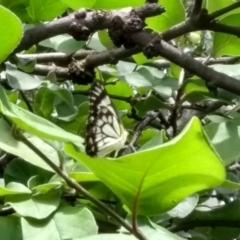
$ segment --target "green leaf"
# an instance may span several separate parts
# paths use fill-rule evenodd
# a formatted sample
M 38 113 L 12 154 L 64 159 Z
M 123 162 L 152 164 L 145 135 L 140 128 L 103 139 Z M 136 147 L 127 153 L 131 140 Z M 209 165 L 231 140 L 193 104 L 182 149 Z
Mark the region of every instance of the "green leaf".
M 54 105 L 53 105 L 55 97 L 55 96 L 48 88 L 42 87 L 36 92 L 35 97 L 34 107 L 35 113 L 48 119 L 51 115 L 54 109 Z
M 28 132 L 44 138 L 61 141 L 67 141 L 74 142 L 78 145 L 83 148 L 82 144 L 84 140 L 80 137 L 67 132 L 62 129 L 49 121 L 21 108 L 16 105 L 9 102 L 6 93 L 0 85 L 0 111 L 18 127 Z
M 9 153 L 13 154 L 34 165 L 47 170 L 53 172 L 52 168 L 47 165 L 34 151 L 29 148 L 23 143 L 16 140 L 15 139 L 12 135 L 12 128 L 2 119 L 0 119 L 0 132 L 2 137 L 0 139 L 0 149 L 1 149 Z M 59 165 L 59 159 L 55 149 L 54 149 L 39 138 L 34 136 L 32 136 L 29 134 L 24 134 L 27 139 L 36 144 L 38 144 L 38 148 L 44 152 L 56 165 Z
M 25 195 L 7 196 L 6 201 L 9 205 L 11 205 L 18 214 L 24 217 L 31 217 L 37 219 L 43 219 L 47 217 L 54 211 L 57 209 L 60 203 L 61 193 L 60 189 L 56 190 L 54 190 L 46 194 L 33 196 L 27 195 Z
M 168 0 L 161 0 L 160 4 L 165 7 L 166 11 L 166 12 L 160 15 L 155 17 L 149 18 L 146 20 L 148 27 L 158 32 L 162 32 L 181 22 L 183 22 L 185 19 L 185 12 L 184 7 L 181 0 L 170 1 Z
M 211 123 L 205 126 L 204 127 L 205 130 L 207 134 L 213 145 L 223 160 L 225 165 L 229 165 L 230 164 L 237 159 L 240 155 L 240 134 L 238 130 L 239 129 L 240 121 L 240 116 L 236 115 L 233 120 L 229 120 L 225 122 L 219 123 Z
M 94 5 L 93 8 L 96 9 L 114 9 L 118 8 L 129 7 L 129 1 L 127 0 L 120 0 L 122 1 L 114 0 L 108 1 L 96 0 Z M 141 6 L 143 2 L 140 0 L 131 0 L 131 6 L 133 7 L 137 6 Z
M 126 73 L 122 76 L 118 76 L 124 79 L 129 85 L 134 86 L 140 89 L 146 88 L 144 89 L 148 90 L 153 89 L 159 93 L 159 94 L 165 98 L 167 97 L 171 97 L 172 95 L 172 91 L 176 90 L 177 88 L 177 80 L 166 76 L 163 72 L 157 69 L 155 69 L 151 67 L 147 67 L 143 66 L 145 67 L 141 67 L 135 71 L 134 72 Z
M 234 181 L 225 180 L 224 183 L 219 187 L 229 189 L 235 189 L 240 190 L 240 183 L 232 182 Z
M 6 65 L 7 67 L 6 75 L 8 80 L 8 83 L 12 88 L 25 91 L 27 90 L 31 90 L 35 89 L 40 86 L 40 85 L 42 81 L 38 79 L 38 78 L 26 73 L 19 71 L 16 67 L 12 65 L 7 63 Z
M 148 240 L 160 240 L 158 239 L 165 240 L 184 240 L 184 239 L 168 231 L 164 228 L 152 223 L 152 224 L 154 228 L 147 226 L 140 227 L 138 228 L 142 233 Z M 135 236 L 126 234 L 127 235 L 121 234 L 99 234 L 99 235 L 83 238 L 80 239 L 83 240 L 136 240 L 137 238 Z M 79 239 L 74 239 L 77 240 L 81 240 Z
M 238 63 L 230 65 L 219 64 L 215 64 L 210 66 L 208 66 L 218 72 L 220 72 L 225 73 L 225 74 L 237 79 L 238 80 L 240 80 L 240 64 Z M 225 100 L 229 101 L 229 100 L 231 101 L 235 99 L 239 99 L 239 95 L 232 93 L 223 89 L 218 89 L 218 97 L 219 97 Z
M 27 185 L 27 181 L 32 177 L 38 175 L 38 184 L 41 184 L 48 181 L 52 175 L 54 173 L 52 173 L 41 168 L 40 168 L 42 160 L 39 162 L 39 166 L 35 166 L 31 163 L 26 162 L 21 159 L 13 159 L 7 166 L 4 172 L 4 179 L 6 184 L 10 182 L 18 182 Z M 34 154 L 33 154 L 27 159 L 31 160 L 34 158 Z M 25 154 L 29 154 L 28 150 Z M 24 149 L 21 150 L 24 151 Z
M 213 94 L 211 94 L 206 86 L 206 82 L 201 79 L 189 79 L 185 81 L 183 90 L 184 90 L 185 95 L 185 99 L 193 103 L 196 102 L 207 99 L 214 98 Z
M 157 240 L 161 239 L 168 240 L 186 240 L 181 237 L 170 232 L 164 228 L 158 225 L 151 222 L 151 224 L 155 229 L 152 228 L 148 226 L 144 226 L 139 228 L 140 231 L 146 236 L 147 236 L 149 240 Z
M 16 56 L 18 57 L 16 57 L 17 63 L 17 67 L 23 71 L 26 72 L 30 73 L 33 72 L 36 64 L 36 59 L 34 58 L 25 58 L 21 56 L 21 57 Z M 30 55 L 31 53 L 30 51 L 33 49 L 29 49 L 29 53 Z M 27 50 L 26 53 L 28 53 Z M 35 53 L 34 51 L 33 53 Z
M 89 172 L 70 172 L 69 174 L 69 178 L 70 177 L 76 181 L 79 182 L 93 182 L 100 181 L 93 173 Z
M 40 185 L 37 186 L 32 188 L 32 191 L 42 194 L 46 194 L 47 193 L 51 190 L 60 188 L 62 185 L 62 183 L 58 182 L 50 182 L 52 183 L 48 183 Z
M 0 5 L 0 23 L 1 21 L 0 28 L 0 36 L 1 34 L 0 43 L 0 47 L 1 45 L 0 52 L 0 63 L 4 61 L 7 57 L 16 47 L 22 38 L 23 32 L 21 21 L 12 12 Z
M 115 85 L 107 85 L 106 88 L 107 93 L 110 94 L 122 97 L 130 98 L 133 94 L 133 90 L 132 89 L 126 82 L 122 81 L 118 81 Z M 120 100 L 112 99 L 112 101 L 114 105 L 117 110 L 126 110 L 126 109 L 130 110 L 131 107 L 130 104 L 124 101 Z
M 191 220 L 196 219 L 204 221 L 209 221 L 207 220 L 216 221 L 222 221 L 223 219 L 226 221 L 239 221 L 240 219 L 240 200 L 238 199 L 231 202 L 226 205 L 216 208 L 210 211 L 202 211 L 196 210 L 186 218 L 181 220 L 180 219 L 176 219 L 176 223 L 178 222 L 182 222 Z
M 54 215 L 53 218 L 38 221 L 34 219 L 21 219 L 23 236 L 23 240 L 30 240 L 35 239 L 33 240 L 52 239 L 56 240 L 71 239 L 75 239 L 93 235 L 97 234 L 97 226 L 93 216 L 91 212 L 87 208 L 79 207 L 61 206 L 58 210 Z
M 142 131 L 141 135 L 140 136 L 137 141 L 137 142 L 139 145 L 143 145 L 144 144 L 150 140 L 156 135 L 157 135 L 159 131 L 155 129 L 149 128 L 147 129 Z
M 89 104 L 87 101 L 79 106 L 77 113 L 75 116 L 75 118 L 70 121 L 63 121 L 63 119 L 56 118 L 56 123 L 57 125 L 65 130 L 74 134 L 81 134 L 86 128 L 86 124 L 88 116 L 89 108 Z
M 29 3 L 28 11 L 32 18 L 35 22 L 42 21 L 52 20 L 54 18 L 62 14 L 66 9 L 66 5 L 60 0 L 30 0 Z
M 155 132 L 154 136 L 151 137 L 150 140 L 143 144 L 141 146 L 138 150 L 139 151 L 145 150 L 146 149 L 153 148 L 153 147 L 161 145 L 163 142 L 163 133 L 164 135 L 163 131 L 158 131 L 160 132 Z M 150 128 L 149 131 L 151 130 Z
M 42 115 L 47 118 L 50 118 L 55 106 L 55 108 L 57 112 L 59 118 L 61 113 L 61 118 L 65 119 L 66 118 L 70 116 L 70 117 L 75 116 L 76 112 L 76 110 L 74 106 L 74 101 L 72 93 L 67 89 L 65 89 L 61 88 L 54 84 L 52 84 L 47 88 L 48 87 L 43 87 L 39 89 L 38 93 L 36 94 L 35 103 L 35 108 L 39 115 Z
M 153 95 L 151 95 L 151 96 L 144 100 L 145 101 L 140 101 L 135 104 L 135 107 L 138 111 L 139 116 L 143 116 L 148 112 L 152 110 L 157 110 L 162 107 L 165 108 L 167 108 L 166 104 L 158 98 Z
M 84 41 L 78 41 L 72 38 L 73 37 L 66 34 L 64 34 L 62 35 L 56 36 L 42 41 L 41 40 L 40 45 L 50 48 L 51 48 L 58 52 L 62 52 L 68 54 L 74 53 L 75 52 L 79 50 L 84 46 L 86 42 Z
M 7 4 L 3 4 L 7 7 L 20 18 L 22 22 L 31 22 L 32 20 L 27 9 L 27 8 L 29 5 L 29 0 L 11 0 L 10 1 L 6 0 L 1 0 L 5 2 L 5 1 L 9 2 Z
M 240 41 L 238 37 L 230 34 L 227 34 L 218 32 L 214 34 L 214 39 L 212 52 L 212 56 L 216 58 L 217 57 L 224 55 L 231 55 L 236 56 L 240 54 L 240 48 L 239 50 Z M 238 14 L 233 14 L 221 19 L 221 23 L 226 25 L 238 27 L 239 26 L 238 21 L 240 17 L 240 13 L 236 13 Z
M 96 159 L 90 157 L 76 149 L 72 144 L 66 143 L 64 147 L 66 153 L 70 156 L 84 164 L 88 168 L 105 184 L 114 192 L 130 210 L 137 204 L 139 214 L 146 215 L 155 215 L 169 210 L 175 206 L 186 197 L 198 191 L 211 188 L 219 185 L 225 180 L 225 169 L 219 157 L 209 143 L 201 127 L 201 123 L 197 118 L 193 118 L 184 129 L 181 134 L 167 143 L 154 148 L 128 155 L 119 158 L 114 161 L 102 158 Z
M 0 217 L 0 225 L 1 239 L 4 240 L 22 240 L 22 236 L 20 222 L 20 218 L 16 216 L 10 215 L 11 216 L 4 217 Z
M 137 239 L 133 236 L 126 235 L 122 234 L 101 234 L 94 236 L 86 237 L 79 239 L 73 239 L 76 240 L 135 240 Z
M 144 67 L 139 68 L 139 69 L 124 76 L 124 78 L 128 84 L 137 87 L 149 87 L 153 86 L 155 78 L 154 77 L 151 73 L 148 68 Z
M 96 1 L 97 0 L 80 0 L 82 1 L 76 0 L 62 0 L 62 2 L 63 2 L 69 7 L 75 10 L 79 9 L 80 8 L 92 8 L 92 7 Z
M 27 194 L 27 195 L 31 194 L 31 191 L 26 187 L 20 183 L 12 182 L 8 184 L 7 183 L 6 187 L 4 187 L 0 186 L 0 196 L 18 195 L 20 195 Z
M 104 47 L 105 45 L 106 49 L 114 49 L 115 47 L 111 39 L 110 38 L 108 33 L 107 30 L 99 30 L 98 33 L 99 40 L 100 40 Z

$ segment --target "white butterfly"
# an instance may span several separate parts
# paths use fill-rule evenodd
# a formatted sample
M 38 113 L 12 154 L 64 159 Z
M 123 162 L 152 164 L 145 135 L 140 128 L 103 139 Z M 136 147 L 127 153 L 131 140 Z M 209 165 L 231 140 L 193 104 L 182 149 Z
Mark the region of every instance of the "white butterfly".
M 109 97 L 101 83 L 98 81 L 94 81 L 90 90 L 89 100 L 90 102 L 90 110 L 87 125 L 87 129 L 85 142 L 86 146 L 85 149 L 87 154 L 91 156 L 103 157 L 114 151 L 117 151 L 124 147 L 128 136 L 128 132 L 124 128 L 113 106 Z

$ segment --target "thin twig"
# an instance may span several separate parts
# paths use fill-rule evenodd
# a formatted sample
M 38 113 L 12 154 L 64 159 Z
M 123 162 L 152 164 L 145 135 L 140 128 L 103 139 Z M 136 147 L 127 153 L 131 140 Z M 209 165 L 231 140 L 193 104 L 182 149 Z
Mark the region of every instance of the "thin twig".
M 178 111 L 181 106 L 181 102 L 180 99 L 182 95 L 182 87 L 185 77 L 185 71 L 183 68 L 180 73 L 178 86 L 177 95 L 176 95 L 174 107 L 173 106 L 171 117 L 170 115 L 170 119 L 173 131 L 173 136 L 176 136 L 177 134 L 177 123 L 178 115 Z
M 34 111 L 27 97 L 23 91 L 21 90 L 19 90 L 19 92 L 21 96 L 28 108 L 30 112 L 34 113 Z
M 155 113 L 151 113 L 153 114 L 149 115 L 142 120 L 142 121 L 138 123 L 134 130 L 134 133 L 132 138 L 129 144 L 124 150 L 121 154 L 121 155 L 125 155 L 129 153 L 140 136 L 142 132 L 143 129 L 152 121 L 157 118 L 159 113 L 157 112 Z
M 238 2 L 240 1 L 236 2 L 226 7 L 216 11 L 210 14 L 209 15 L 209 19 L 211 19 L 212 20 L 217 18 L 227 13 L 240 7 L 240 2 Z

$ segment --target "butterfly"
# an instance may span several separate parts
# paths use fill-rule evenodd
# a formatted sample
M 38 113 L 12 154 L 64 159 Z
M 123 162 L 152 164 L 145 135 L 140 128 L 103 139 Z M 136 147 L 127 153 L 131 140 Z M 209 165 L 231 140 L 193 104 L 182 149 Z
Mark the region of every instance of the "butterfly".
M 113 105 L 105 89 L 102 84 L 98 81 L 94 81 L 91 87 L 89 96 L 89 100 L 90 106 L 88 119 L 86 131 L 85 148 L 86 153 L 90 156 L 95 157 L 103 157 L 109 154 L 114 151 L 117 151 L 124 147 L 129 133 L 125 130 L 123 125 L 113 106 Z

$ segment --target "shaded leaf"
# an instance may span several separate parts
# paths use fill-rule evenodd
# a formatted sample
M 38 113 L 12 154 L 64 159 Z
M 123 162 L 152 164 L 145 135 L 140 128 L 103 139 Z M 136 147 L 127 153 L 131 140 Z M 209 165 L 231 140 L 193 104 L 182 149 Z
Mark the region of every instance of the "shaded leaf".
M 22 236 L 20 222 L 20 218 L 16 216 L 11 215 L 11 216 L 4 217 L 0 217 L 0 228 L 1 236 L 0 238 L 3 240 L 22 240 Z
M 23 235 L 24 240 L 29 240 L 36 239 L 34 240 L 51 239 L 57 240 L 70 239 L 75 239 L 93 235 L 97 233 L 97 226 L 93 216 L 91 212 L 87 208 L 79 207 L 61 206 L 58 210 L 54 215 L 53 218 L 49 218 L 44 220 L 38 221 L 34 219 L 28 219 L 22 218 L 21 220 Z
M 54 211 L 58 208 L 59 204 L 60 204 L 61 192 L 60 190 L 55 190 L 51 192 L 46 194 L 33 196 L 27 195 L 8 196 L 6 199 L 6 203 L 7 203 L 13 207 L 16 212 L 20 215 L 24 217 L 31 217 L 37 219 L 43 219 L 47 217 Z
M 29 3 L 28 11 L 32 18 L 35 22 L 51 20 L 56 17 L 63 13 L 66 9 L 66 5 L 60 0 L 30 0 Z M 48 10 L 51 9 L 51 11 Z
M 227 122 L 217 123 L 211 123 L 205 126 L 204 127 L 205 130 L 209 138 L 217 151 L 223 160 L 225 165 L 227 165 L 231 163 L 237 159 L 240 155 L 240 149 L 239 151 L 240 141 L 240 133 L 238 129 L 239 129 L 240 122 L 240 118 L 237 114 L 234 118 L 234 119 L 226 121 Z

